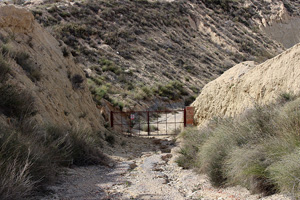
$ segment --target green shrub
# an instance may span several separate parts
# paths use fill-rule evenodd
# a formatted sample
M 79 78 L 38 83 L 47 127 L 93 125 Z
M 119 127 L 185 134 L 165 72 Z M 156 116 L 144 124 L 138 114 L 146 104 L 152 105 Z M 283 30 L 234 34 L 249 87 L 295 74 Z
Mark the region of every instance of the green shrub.
M 293 100 L 297 97 L 296 96 L 290 93 L 286 92 L 281 94 L 280 95 L 280 99 L 278 100 L 282 100 L 280 101 L 285 102 Z
M 262 107 L 257 106 L 253 109 L 235 119 L 218 119 L 211 121 L 209 125 L 199 131 L 195 130 L 191 132 L 189 129 L 181 134 L 184 139 L 184 144 L 179 154 L 181 154 L 177 160 L 178 164 L 185 168 L 195 167 L 199 172 L 207 174 L 212 182 L 214 186 L 235 185 L 241 185 L 248 188 L 253 193 L 261 193 L 267 195 L 279 192 L 293 193 L 294 196 L 300 197 L 300 190 L 299 183 L 300 177 L 299 158 L 300 138 L 299 140 L 300 120 L 300 98 L 284 103 L 280 102 L 280 104 Z
M 99 61 L 99 65 L 100 64 L 103 71 L 103 72 L 110 71 L 118 75 L 120 75 L 122 71 L 120 67 L 115 64 L 114 62 L 109 60 L 105 58 L 101 58 Z
M 186 128 L 180 133 L 179 137 L 183 138 L 184 139 L 184 143 L 179 152 L 179 156 L 176 160 L 179 166 L 180 166 L 186 169 L 195 167 L 195 159 L 199 151 L 199 147 L 205 140 L 207 136 L 205 132 L 199 135 L 199 131 L 195 128 Z
M 116 107 L 117 107 L 122 111 L 124 107 L 124 103 L 120 101 L 113 99 L 112 102 L 113 106 Z
M 143 87 L 139 89 L 140 88 L 136 88 L 136 89 L 133 94 L 133 98 L 136 100 L 145 100 L 151 97 L 152 95 L 153 97 L 153 92 L 149 87 L 145 86 L 143 86 Z
M 1 52 L 2 55 L 4 56 L 8 55 L 12 53 L 11 47 L 8 45 L 2 45 Z
M 108 94 L 108 87 L 106 85 L 102 85 L 102 86 L 95 89 L 95 94 L 98 96 L 96 97 L 100 99 L 104 98 L 107 98 Z
M 228 184 L 238 185 L 237 184 L 244 186 L 249 189 L 253 193 L 264 193 L 265 195 L 272 194 L 276 191 L 276 187 L 269 177 L 270 177 L 269 172 L 265 169 L 270 165 L 272 161 L 268 157 L 268 155 L 263 146 L 259 145 L 254 148 L 250 146 L 242 147 L 235 148 L 233 152 L 229 156 L 227 160 L 225 165 L 227 178 L 228 178 Z
M 179 97 L 184 95 L 188 95 L 188 93 L 185 88 L 184 88 L 182 83 L 178 81 L 172 81 L 164 85 L 158 85 L 157 89 L 154 89 L 153 92 L 154 94 L 158 94 L 160 96 L 168 97 L 170 99 L 175 100 L 179 98 Z
M 294 199 L 299 199 L 300 197 L 300 178 L 299 180 L 300 174 L 300 150 L 298 147 L 295 151 L 283 157 L 278 161 L 274 163 L 267 169 L 270 174 L 271 179 L 274 181 L 280 191 L 288 193 L 290 193 L 296 198 Z

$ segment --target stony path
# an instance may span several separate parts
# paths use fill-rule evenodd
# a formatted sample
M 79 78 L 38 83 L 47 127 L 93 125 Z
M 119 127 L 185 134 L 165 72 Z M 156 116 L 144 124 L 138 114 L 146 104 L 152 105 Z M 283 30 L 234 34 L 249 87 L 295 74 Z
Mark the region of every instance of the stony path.
M 140 145 L 152 149 L 149 151 L 145 151 L 135 158 L 129 159 L 121 158 L 114 168 L 110 168 L 101 166 L 97 166 L 81 167 L 68 170 L 66 174 L 61 177 L 62 182 L 55 185 L 50 188 L 54 193 L 44 198 L 42 200 L 52 200 L 56 199 L 65 200 L 96 200 L 101 199 L 105 200 L 124 199 L 142 199 L 165 200 L 187 200 L 191 199 L 212 200 L 240 200 L 247 199 L 251 200 L 258 199 L 273 200 L 290 199 L 284 196 L 278 195 L 262 198 L 258 195 L 252 195 L 244 188 L 239 187 L 223 188 L 219 189 L 211 186 L 206 176 L 197 174 L 191 170 L 184 170 L 176 164 L 175 160 L 176 154 L 176 148 L 171 140 L 159 140 L 155 139 L 151 143 Z M 167 153 L 169 150 L 164 147 L 173 148 L 171 152 Z
M 110 153 L 118 163 L 112 168 L 100 166 L 77 167 L 73 169 L 66 169 L 66 173 L 60 177 L 56 184 L 50 187 L 51 194 L 45 197 L 37 198 L 44 200 L 125 200 L 134 199 L 171 200 L 189 200 L 193 199 L 204 200 L 252 200 L 256 199 L 273 200 L 279 200 L 290 199 L 286 196 L 278 195 L 262 198 L 258 195 L 251 195 L 247 189 L 241 187 L 221 188 L 213 188 L 205 175 L 200 175 L 191 170 L 184 170 L 175 163 L 179 144 L 175 144 L 174 138 L 167 136 L 159 139 L 155 138 L 143 138 L 139 137 L 121 138 L 123 145 L 117 145 L 112 148 Z

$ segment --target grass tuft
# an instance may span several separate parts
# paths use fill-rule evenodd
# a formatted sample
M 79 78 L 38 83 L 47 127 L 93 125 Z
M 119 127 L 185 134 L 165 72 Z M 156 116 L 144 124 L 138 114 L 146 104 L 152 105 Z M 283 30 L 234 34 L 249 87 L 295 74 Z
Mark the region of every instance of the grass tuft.
M 16 63 L 22 67 L 22 69 L 26 71 L 29 77 L 32 81 L 40 81 L 40 80 L 42 76 L 39 68 L 34 64 L 30 58 L 29 54 L 25 52 L 16 52 L 15 55 L 15 59 Z
M 299 157 L 300 141 L 299 135 L 300 125 L 300 98 L 292 97 L 283 103 L 279 98 L 278 104 L 264 107 L 257 106 L 252 110 L 234 119 L 230 118 L 218 119 L 211 121 L 209 125 L 201 130 L 191 129 L 184 130 L 181 134 L 184 140 L 184 144 L 180 151 L 180 155 L 177 160 L 177 163 L 184 168 L 194 168 L 198 171 L 208 175 L 214 186 L 220 186 L 241 185 L 247 188 L 253 193 L 261 193 L 265 195 L 269 195 L 278 192 L 283 192 L 292 194 L 296 198 L 300 197 L 300 186 L 299 188 L 300 172 L 299 167 L 300 161 Z
M 24 90 L 22 90 L 12 85 L 5 84 L 1 86 L 0 87 L 0 111 L 1 111 L 6 115 L 10 117 L 16 117 L 20 119 L 27 115 L 30 115 L 34 113 L 34 99 L 30 93 Z

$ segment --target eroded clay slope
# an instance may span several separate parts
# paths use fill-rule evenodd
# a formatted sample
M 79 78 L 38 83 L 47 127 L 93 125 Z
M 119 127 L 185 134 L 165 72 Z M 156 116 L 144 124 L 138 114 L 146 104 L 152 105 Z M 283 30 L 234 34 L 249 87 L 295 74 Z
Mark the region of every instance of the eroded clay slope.
M 300 60 L 300 44 L 297 44 L 292 48 L 273 58 L 259 65 L 255 66 L 253 62 L 247 62 L 239 64 L 230 69 L 218 78 L 205 86 L 201 93 L 192 105 L 195 106 L 196 113 L 195 116 L 195 120 L 198 125 L 204 124 L 208 120 L 214 117 L 221 116 L 234 116 L 241 113 L 247 109 L 253 107 L 255 103 L 262 104 L 268 104 L 274 102 L 276 98 L 278 98 L 280 94 L 288 92 L 297 94 L 300 90 L 300 72 L 299 68 Z
M 62 50 L 64 44 L 60 43 L 40 26 L 34 19 L 33 15 L 25 9 L 12 6 L 0 6 L 0 33 L 1 37 L 0 44 L 3 52 L 5 50 L 11 72 L 9 80 L 10 83 L 31 92 L 34 97 L 37 114 L 33 117 L 40 123 L 53 123 L 57 125 L 86 127 L 96 130 L 103 129 L 104 121 L 92 98 L 87 86 L 85 76 L 81 68 L 75 64 L 71 55 L 64 56 Z M 33 71 L 27 70 L 35 68 L 34 74 L 29 75 Z

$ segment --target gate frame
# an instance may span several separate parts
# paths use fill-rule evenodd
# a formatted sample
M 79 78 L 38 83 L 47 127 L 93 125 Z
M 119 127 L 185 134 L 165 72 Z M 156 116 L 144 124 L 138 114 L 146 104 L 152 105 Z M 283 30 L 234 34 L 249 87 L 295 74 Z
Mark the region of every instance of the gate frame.
M 175 122 L 169 122 L 169 124 L 171 123 L 175 123 L 175 127 L 176 127 L 176 123 L 183 123 L 183 127 L 187 127 L 187 107 L 186 107 L 182 109 L 172 110 L 153 111 L 146 110 L 148 111 L 129 111 L 125 112 L 119 111 L 111 111 L 110 114 L 110 123 L 112 130 L 114 127 L 115 126 L 121 126 L 122 131 L 123 133 L 123 125 L 127 125 L 125 124 L 123 124 L 122 117 L 123 119 L 122 114 L 126 114 L 125 115 L 133 113 L 147 113 L 147 129 L 148 135 L 149 137 L 151 132 L 150 125 L 150 113 L 166 113 L 166 114 L 174 112 L 183 112 L 183 122 L 176 122 L 176 116 L 175 118 Z M 119 114 L 117 113 L 121 114 L 121 124 L 114 124 L 114 114 Z M 166 119 L 166 135 L 170 135 L 171 134 L 167 134 L 167 123 L 168 125 L 167 118 Z M 130 124 L 129 126 L 131 131 L 131 122 L 132 120 L 130 118 Z M 160 135 L 165 135 L 163 134 L 157 134 Z M 140 122 L 139 124 L 139 129 L 140 127 Z M 158 121 L 157 124 L 159 124 Z M 140 133 L 140 128 L 139 131 Z

